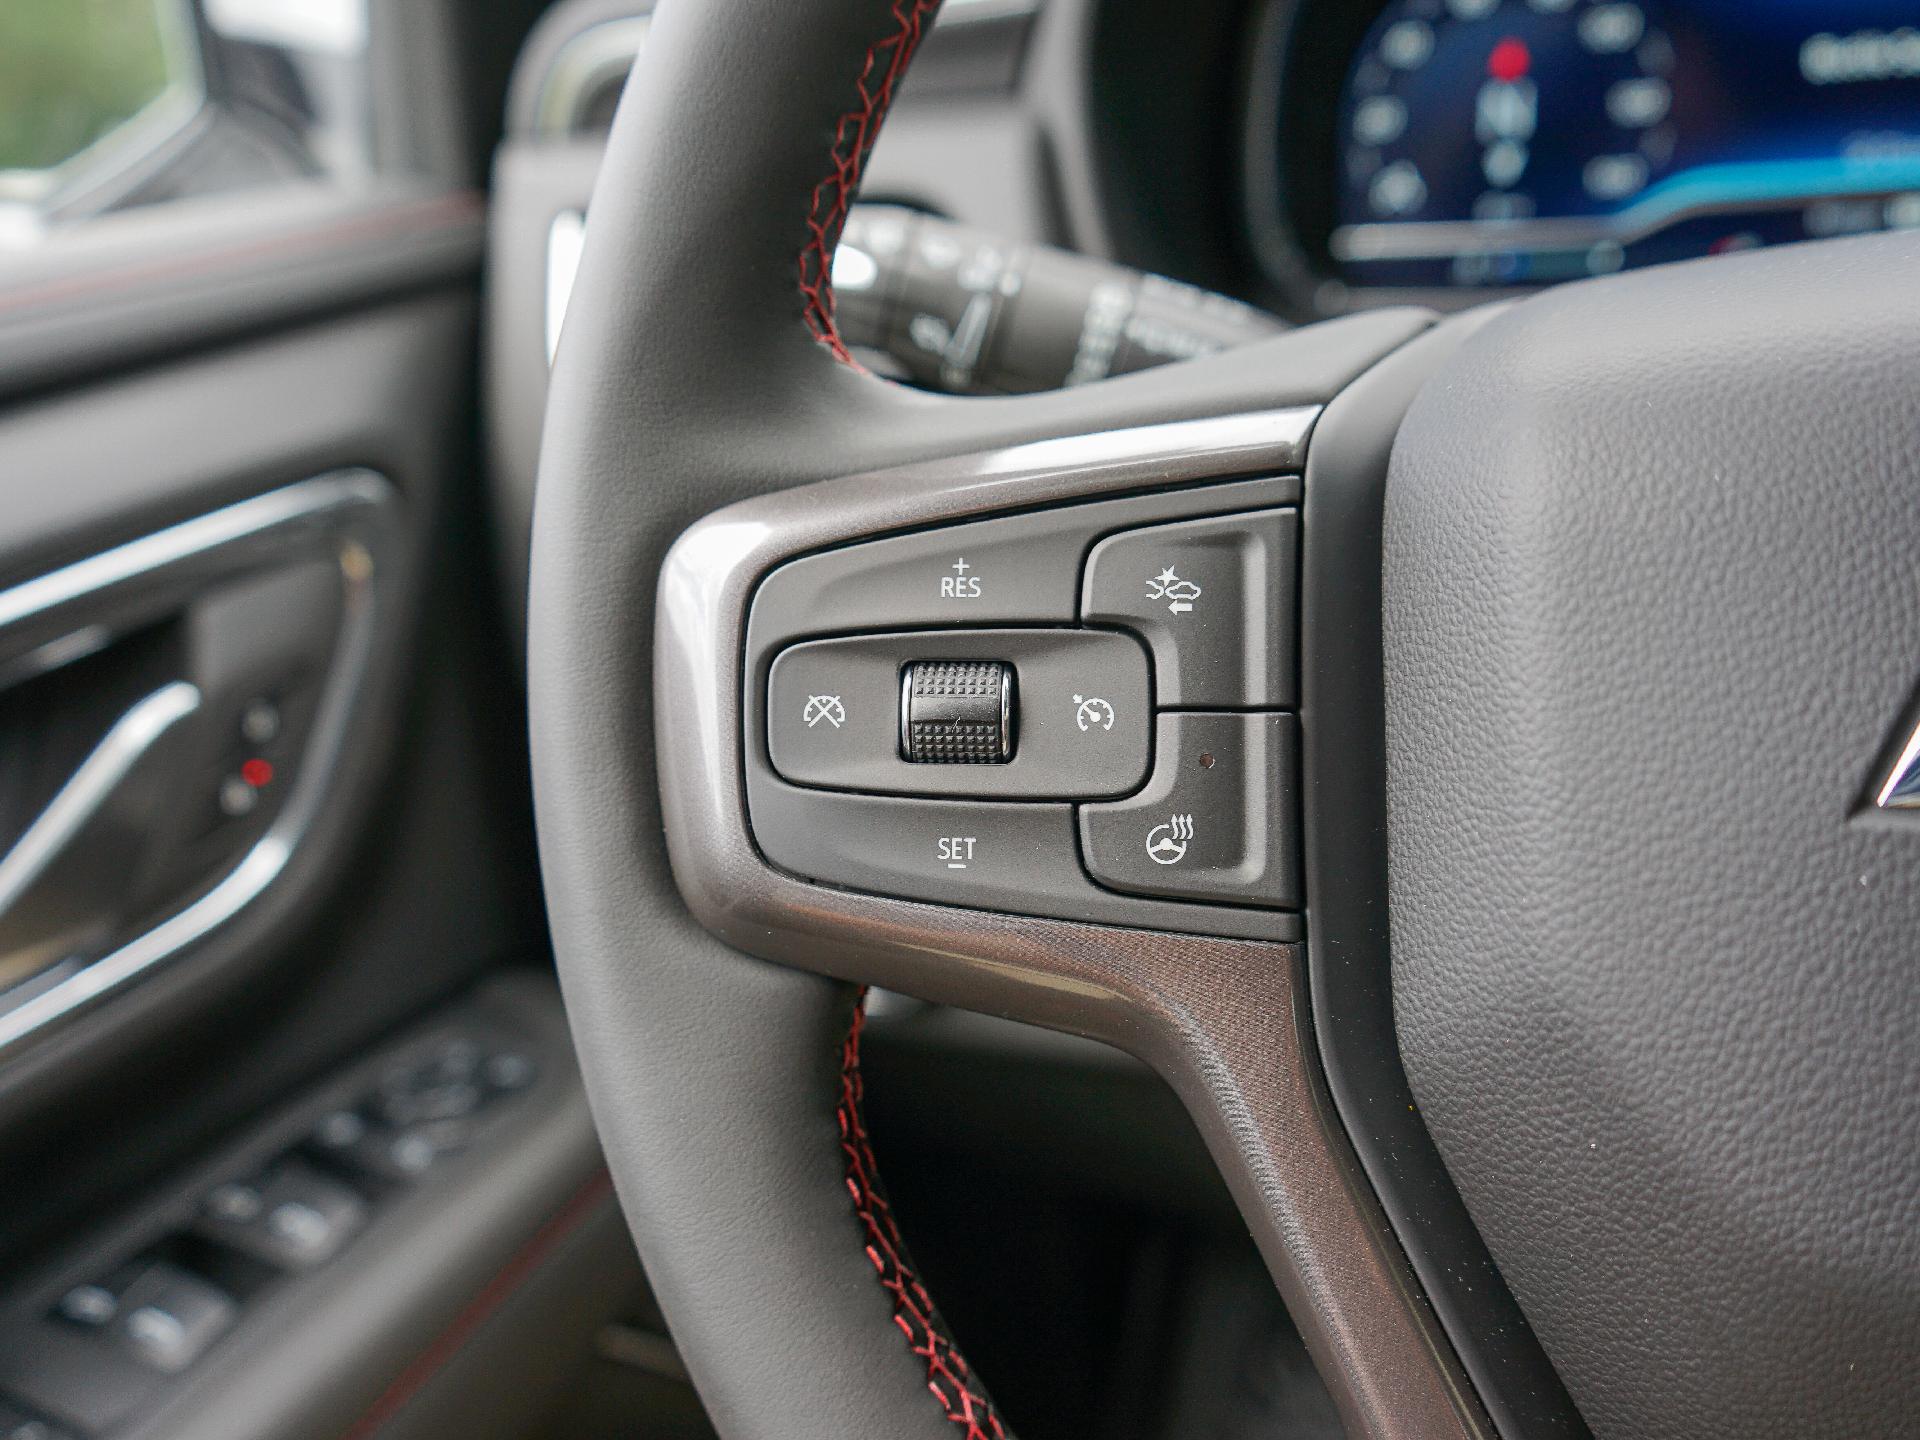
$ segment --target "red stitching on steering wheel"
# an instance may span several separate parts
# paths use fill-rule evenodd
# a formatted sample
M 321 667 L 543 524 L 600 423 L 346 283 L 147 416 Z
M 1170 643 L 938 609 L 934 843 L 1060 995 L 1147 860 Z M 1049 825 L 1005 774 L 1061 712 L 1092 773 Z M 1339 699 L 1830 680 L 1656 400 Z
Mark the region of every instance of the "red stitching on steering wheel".
M 837 331 L 831 282 L 831 260 L 865 165 L 897 87 L 941 0 L 892 0 L 891 13 L 896 28 L 867 48 L 857 82 L 858 103 L 836 122 L 829 172 L 814 189 L 807 224 L 808 235 L 798 257 L 799 288 L 804 300 L 803 316 L 811 334 L 845 364 L 857 365 Z
M 894 1321 L 906 1337 L 911 1351 L 927 1365 L 927 1386 L 948 1419 L 961 1429 L 966 1440 L 1011 1440 L 989 1399 L 975 1385 L 969 1367 L 941 1325 L 929 1295 L 911 1265 L 902 1238 L 880 1186 L 863 1115 L 863 1081 L 859 1061 L 860 1039 L 865 1020 L 865 991 L 861 992 L 842 1051 L 840 1100 L 837 1109 L 849 1191 L 866 1236 L 865 1250 L 893 1304 Z

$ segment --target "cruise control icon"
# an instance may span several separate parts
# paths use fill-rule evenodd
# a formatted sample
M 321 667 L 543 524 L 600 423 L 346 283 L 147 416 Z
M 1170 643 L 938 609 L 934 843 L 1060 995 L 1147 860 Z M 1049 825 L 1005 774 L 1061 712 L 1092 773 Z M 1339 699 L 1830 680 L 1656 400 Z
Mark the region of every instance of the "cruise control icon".
M 1112 705 L 1102 697 L 1085 697 L 1075 693 L 1073 700 L 1076 706 L 1076 721 L 1081 732 L 1092 730 L 1112 730 L 1117 715 Z
M 1156 864 L 1172 866 L 1185 858 L 1190 843 L 1194 837 L 1194 826 L 1191 814 L 1175 814 L 1147 834 L 1145 847 L 1148 855 Z
M 803 721 L 809 729 L 815 728 L 824 721 L 837 730 L 845 724 L 847 717 L 840 695 L 810 695 L 803 710 Z
M 1202 587 L 1196 583 L 1178 576 L 1173 567 L 1169 566 L 1147 582 L 1146 598 L 1154 600 L 1167 600 L 1169 612 L 1176 615 L 1190 613 L 1194 610 L 1193 602 L 1203 594 Z

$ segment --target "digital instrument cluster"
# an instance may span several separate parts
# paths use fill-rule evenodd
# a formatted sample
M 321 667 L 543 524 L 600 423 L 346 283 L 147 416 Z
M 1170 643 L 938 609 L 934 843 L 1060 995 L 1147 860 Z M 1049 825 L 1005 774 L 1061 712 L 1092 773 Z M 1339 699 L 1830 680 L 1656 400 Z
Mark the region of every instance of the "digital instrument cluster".
M 1294 214 L 1315 268 L 1350 285 L 1374 287 L 1525 286 L 1754 246 L 1920 224 L 1920 4 L 1915 0 L 1389 0 L 1347 54 L 1318 216 Z

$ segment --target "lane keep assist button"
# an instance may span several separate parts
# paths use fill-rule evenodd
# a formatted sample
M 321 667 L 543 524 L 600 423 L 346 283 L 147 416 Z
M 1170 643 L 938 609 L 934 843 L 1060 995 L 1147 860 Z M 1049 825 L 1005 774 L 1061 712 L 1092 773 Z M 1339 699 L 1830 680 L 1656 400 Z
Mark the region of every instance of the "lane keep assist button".
M 1154 656 L 1159 706 L 1174 708 L 1291 708 L 1294 703 L 1297 510 L 1281 509 L 1165 524 L 1120 532 L 1099 542 L 1088 557 L 1082 601 L 1083 622 L 1126 627 L 1145 637 Z

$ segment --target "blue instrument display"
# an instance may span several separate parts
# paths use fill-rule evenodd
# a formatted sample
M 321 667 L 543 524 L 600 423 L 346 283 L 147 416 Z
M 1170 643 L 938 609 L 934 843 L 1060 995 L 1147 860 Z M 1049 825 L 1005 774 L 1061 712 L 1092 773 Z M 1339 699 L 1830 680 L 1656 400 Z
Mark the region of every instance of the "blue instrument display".
M 1540 284 L 1634 266 L 1796 240 L 1920 224 L 1920 0 L 1390 0 L 1361 43 L 1341 92 L 1330 257 L 1344 280 L 1367 286 L 1506 286 Z

